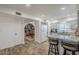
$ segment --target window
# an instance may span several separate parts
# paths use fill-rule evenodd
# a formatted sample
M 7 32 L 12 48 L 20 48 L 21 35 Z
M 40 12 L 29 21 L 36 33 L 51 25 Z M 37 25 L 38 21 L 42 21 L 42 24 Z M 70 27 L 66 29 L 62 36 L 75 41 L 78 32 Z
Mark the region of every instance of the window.
M 71 24 L 66 22 L 63 22 L 59 24 L 59 32 L 70 32 L 71 30 Z

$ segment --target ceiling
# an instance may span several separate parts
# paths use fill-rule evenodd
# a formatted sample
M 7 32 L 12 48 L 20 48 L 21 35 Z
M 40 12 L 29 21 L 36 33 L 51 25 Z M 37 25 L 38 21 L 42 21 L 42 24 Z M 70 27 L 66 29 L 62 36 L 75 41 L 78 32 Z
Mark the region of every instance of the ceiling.
M 73 16 L 77 14 L 77 9 L 75 4 L 31 4 L 30 6 L 26 6 L 26 4 L 2 4 L 4 5 L 0 5 L 0 7 L 12 9 L 18 10 L 30 16 L 41 18 L 48 18 L 50 20 L 55 20 L 63 18 L 69 16 Z M 62 9 L 63 8 L 65 9 Z

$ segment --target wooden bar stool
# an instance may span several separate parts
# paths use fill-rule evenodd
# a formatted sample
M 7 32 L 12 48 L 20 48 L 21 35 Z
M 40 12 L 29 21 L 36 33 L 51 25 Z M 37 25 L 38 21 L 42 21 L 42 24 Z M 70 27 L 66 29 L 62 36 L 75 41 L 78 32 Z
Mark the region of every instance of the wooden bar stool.
M 50 55 L 50 53 L 54 53 L 55 55 L 58 54 L 59 54 L 58 47 L 58 40 L 54 38 L 49 38 L 49 48 L 48 55 Z
M 62 45 L 64 49 L 64 51 L 63 55 L 66 55 L 67 53 L 67 51 L 71 51 L 73 56 L 74 55 L 76 54 L 74 53 L 78 51 L 78 45 L 76 45 L 66 42 L 62 42 Z

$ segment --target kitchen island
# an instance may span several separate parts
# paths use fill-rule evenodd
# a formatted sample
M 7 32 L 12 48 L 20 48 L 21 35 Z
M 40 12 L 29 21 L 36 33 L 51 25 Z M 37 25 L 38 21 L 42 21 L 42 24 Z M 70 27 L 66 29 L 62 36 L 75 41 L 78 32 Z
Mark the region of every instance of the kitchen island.
M 72 35 L 66 34 L 55 33 L 51 33 L 53 34 L 48 35 L 48 37 L 53 39 L 53 38 L 59 41 L 59 46 L 58 44 L 59 50 L 59 54 L 63 54 L 63 52 L 62 41 L 66 42 L 70 44 L 78 45 L 79 48 L 79 36 Z M 79 54 L 78 52 L 77 54 Z

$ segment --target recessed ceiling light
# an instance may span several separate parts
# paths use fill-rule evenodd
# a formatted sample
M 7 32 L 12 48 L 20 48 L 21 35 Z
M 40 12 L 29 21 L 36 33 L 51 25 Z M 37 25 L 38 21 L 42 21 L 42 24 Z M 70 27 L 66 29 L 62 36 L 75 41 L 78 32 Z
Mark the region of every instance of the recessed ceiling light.
M 62 7 L 61 10 L 65 10 L 67 8 Z
M 26 4 L 27 8 L 28 7 L 32 6 L 30 4 Z

